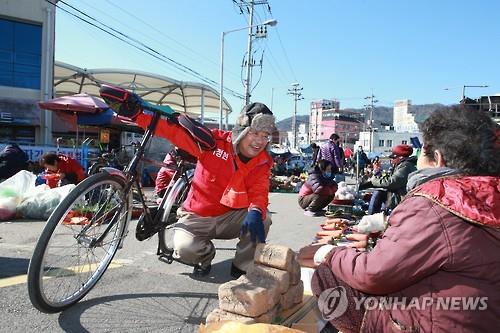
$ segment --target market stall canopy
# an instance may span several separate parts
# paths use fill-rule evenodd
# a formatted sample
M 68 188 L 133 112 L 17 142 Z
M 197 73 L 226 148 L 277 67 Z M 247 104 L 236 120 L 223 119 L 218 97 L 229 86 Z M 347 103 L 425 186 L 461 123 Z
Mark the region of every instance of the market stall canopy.
M 59 97 L 43 102 L 38 103 L 40 108 L 56 112 L 65 122 L 87 126 L 93 126 L 118 129 L 118 130 L 139 133 L 144 133 L 143 129 L 130 119 L 116 114 L 105 102 L 98 98 L 84 93 Z
M 85 93 L 59 97 L 43 102 L 39 102 L 38 104 L 41 109 L 44 109 L 59 112 L 69 113 L 73 112 L 78 113 L 88 113 L 93 114 L 97 113 L 102 112 L 109 109 L 109 107 L 105 102 L 98 98 L 89 95 Z
M 120 69 L 84 69 L 64 63 L 56 61 L 54 71 L 54 88 L 56 97 L 77 94 L 84 92 L 90 95 L 98 97 L 100 84 L 106 83 L 114 85 L 133 91 L 149 102 L 160 105 L 168 105 L 177 112 L 186 113 L 197 119 L 203 112 L 203 118 L 214 117 L 218 119 L 219 115 L 219 93 L 216 89 L 204 84 L 180 81 L 156 74 Z M 224 99 L 224 113 L 231 113 L 232 109 L 228 102 Z

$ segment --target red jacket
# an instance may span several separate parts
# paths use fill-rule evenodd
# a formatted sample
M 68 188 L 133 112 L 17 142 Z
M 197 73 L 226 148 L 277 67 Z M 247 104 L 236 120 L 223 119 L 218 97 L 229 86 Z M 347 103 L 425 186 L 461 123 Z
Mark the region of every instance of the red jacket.
M 359 252 L 351 248 L 340 247 L 333 250 L 328 264 L 336 277 L 344 281 L 353 288 L 372 295 L 397 296 L 400 301 L 403 297 L 416 299 L 420 305 L 432 298 L 432 305 L 419 308 L 414 306 L 410 309 L 399 308 L 386 310 L 371 309 L 365 313 L 361 332 L 394 332 L 406 326 L 405 332 L 497 332 L 500 326 L 500 185 L 498 177 L 478 177 L 453 177 L 439 178 L 426 182 L 408 194 L 392 213 L 389 219 L 389 227 L 371 252 Z M 463 310 L 465 302 L 479 302 L 481 310 Z M 445 302 L 453 303 L 462 310 L 444 310 Z
M 162 167 L 159 171 L 155 180 L 155 188 L 156 194 L 167 188 L 177 168 L 177 164 L 176 164 L 175 160 L 169 152 L 165 157 L 163 161 L 164 164 L 168 165 L 168 167 Z
M 237 209 L 256 207 L 261 211 L 264 219 L 266 214 L 268 203 L 269 184 L 270 170 L 272 166 L 272 159 L 265 150 L 245 164 L 238 157 L 234 150 L 230 132 L 216 129 L 212 129 L 212 133 L 216 142 L 216 149 L 212 151 L 201 150 L 190 134 L 178 125 L 174 125 L 161 118 L 154 134 L 170 140 L 172 144 L 198 158 L 193 180 L 186 200 L 183 205 L 184 209 L 201 216 L 219 216 L 232 210 Z M 151 115 L 142 114 L 136 119 L 139 126 L 145 128 L 150 124 Z
M 84 178 L 85 180 L 85 174 L 82 166 L 74 159 L 65 155 L 61 155 L 63 154 L 57 156 L 58 173 L 65 173 L 63 174 L 75 173 L 77 178 L 78 182 L 81 182 Z

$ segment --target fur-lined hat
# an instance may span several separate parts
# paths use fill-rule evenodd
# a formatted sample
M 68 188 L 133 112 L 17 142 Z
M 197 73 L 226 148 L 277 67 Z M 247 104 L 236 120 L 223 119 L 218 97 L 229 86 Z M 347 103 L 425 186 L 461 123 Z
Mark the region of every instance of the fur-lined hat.
M 266 105 L 262 103 L 255 102 L 245 106 L 241 112 L 232 131 L 233 144 L 236 146 L 249 131 L 252 128 L 257 131 L 264 131 L 271 134 L 276 131 L 275 118 L 272 113 Z

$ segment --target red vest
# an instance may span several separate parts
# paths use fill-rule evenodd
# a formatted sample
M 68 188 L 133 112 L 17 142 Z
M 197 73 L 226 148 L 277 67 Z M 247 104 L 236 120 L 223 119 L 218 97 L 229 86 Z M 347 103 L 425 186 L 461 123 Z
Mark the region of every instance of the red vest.
M 239 159 L 234 150 L 231 136 L 231 132 L 213 129 L 212 133 L 216 141 L 216 148 L 211 151 L 201 150 L 197 144 L 184 129 L 161 119 L 158 124 L 154 134 L 170 140 L 175 146 L 184 150 L 198 158 L 191 189 L 185 202 L 183 208 L 200 216 L 219 216 L 231 210 L 257 207 L 263 214 L 265 219 L 268 203 L 270 169 L 272 165 L 272 159 L 265 150 L 245 164 Z M 137 119 L 138 125 L 146 129 L 152 116 L 142 114 Z

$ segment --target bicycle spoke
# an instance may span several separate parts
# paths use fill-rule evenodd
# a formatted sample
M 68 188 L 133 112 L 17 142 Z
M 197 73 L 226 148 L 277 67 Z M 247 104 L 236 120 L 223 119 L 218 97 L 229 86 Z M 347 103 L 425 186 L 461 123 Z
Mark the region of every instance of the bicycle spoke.
M 82 188 L 77 195 L 61 203 L 65 208 L 55 208 L 59 215 L 54 213 L 46 224 L 52 226 L 39 260 L 41 261 L 39 278 L 35 278 L 35 283 L 39 284 L 39 288 L 34 291 L 30 290 L 30 299 L 36 298 L 34 304 L 40 309 L 62 308 L 77 301 L 91 289 L 102 275 L 114 256 L 122 239 L 125 225 L 130 217 L 129 206 L 129 201 L 124 201 L 123 185 L 115 181 L 113 177 L 105 173 L 92 176 L 96 181 L 88 179 L 83 182 Z

